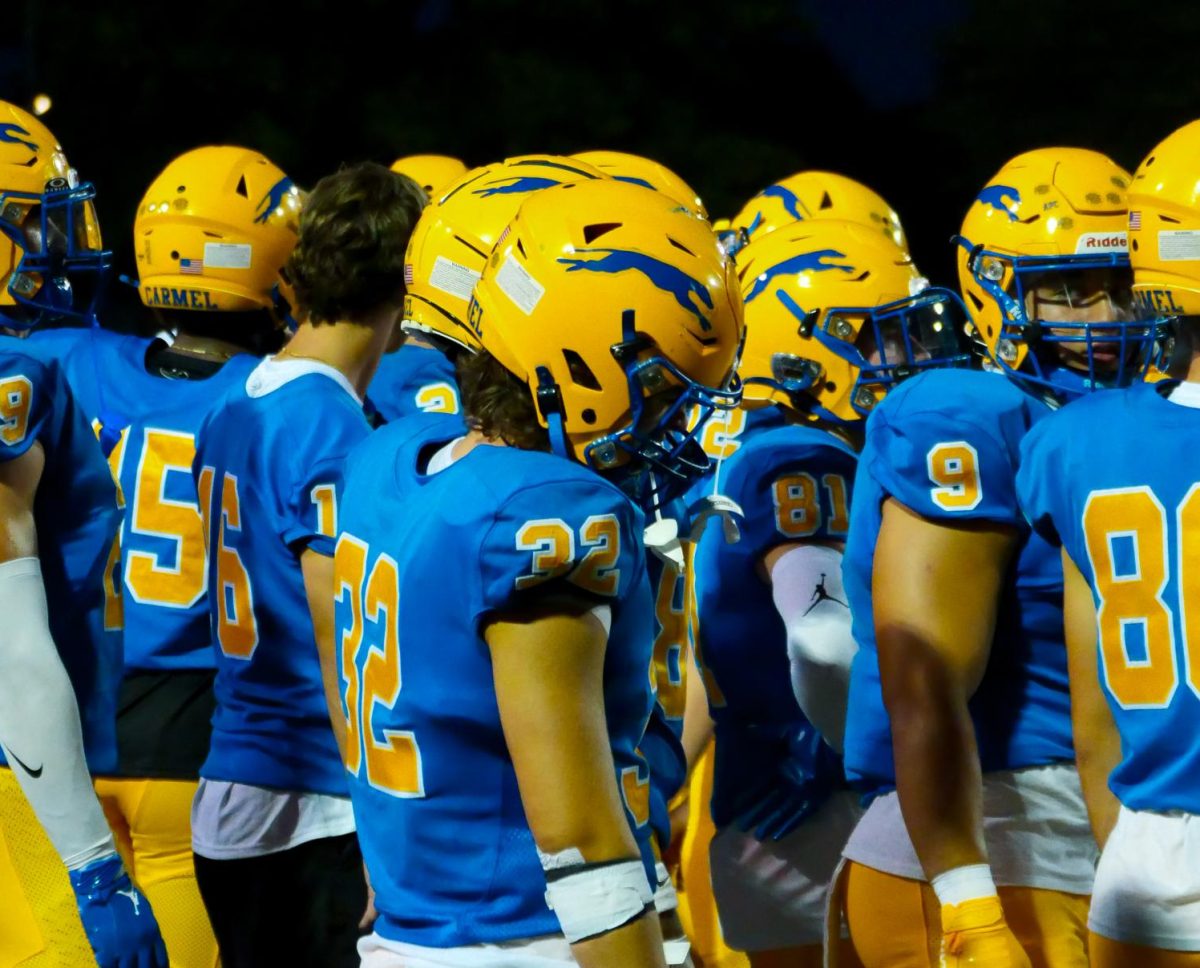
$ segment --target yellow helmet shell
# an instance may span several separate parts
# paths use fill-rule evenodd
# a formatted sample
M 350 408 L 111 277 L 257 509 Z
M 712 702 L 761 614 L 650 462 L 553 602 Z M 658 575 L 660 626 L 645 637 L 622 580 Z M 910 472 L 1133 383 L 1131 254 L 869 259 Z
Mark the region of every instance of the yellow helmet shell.
M 1151 151 L 1135 171 L 1129 193 L 1128 229 L 1135 295 L 1145 311 L 1154 316 L 1200 315 L 1200 119 L 1189 123 L 1170 134 Z
M 466 173 L 468 167 L 460 159 L 450 156 L 435 154 L 422 154 L 402 157 L 393 162 L 391 170 L 409 177 L 424 189 L 427 195 L 432 199 Z
M 816 376 L 810 395 L 827 411 L 845 422 L 860 419 L 851 401 L 861 369 L 811 335 L 817 329 L 853 347 L 871 310 L 912 296 L 925 284 L 910 256 L 875 229 L 858 223 L 838 220 L 804 220 L 757 237 L 738 253 L 738 269 L 745 309 L 747 336 L 739 372 L 744 384 L 743 406 L 751 409 L 770 403 L 796 409 L 790 394 L 750 380 L 773 379 L 775 355 L 783 354 L 814 363 Z M 838 310 L 836 320 L 829 315 L 832 309 Z M 877 399 L 881 399 L 885 390 L 878 388 Z
M 655 161 L 635 154 L 613 151 L 596 150 L 577 153 L 571 157 L 589 163 L 613 179 L 640 185 L 658 191 L 672 199 L 699 218 L 708 219 L 708 213 L 699 195 L 677 174 L 665 166 Z
M 957 259 L 959 280 L 963 298 L 978 335 L 994 357 L 1003 352 L 1005 364 L 1019 370 L 1029 350 L 1023 339 L 999 348 L 1006 315 L 976 276 L 977 271 L 1009 293 L 1014 291 L 1015 271 L 1011 260 L 1015 257 L 1093 255 L 1127 251 L 1127 191 L 1131 176 L 1103 153 L 1081 148 L 1059 147 L 1027 151 L 1006 163 L 977 195 L 963 221 Z
M 5 101 L 0 101 L 0 217 L 11 226 L 23 226 L 49 184 L 57 178 L 75 186 L 76 177 L 57 139 L 42 121 L 22 108 Z M 0 233 L 0 307 L 18 305 L 9 288 L 14 282 L 13 276 L 25 253 L 25 248 L 6 233 Z M 81 221 L 77 228 L 83 235 L 85 247 L 98 252 L 102 247 L 100 228 L 92 201 L 83 204 Z M 22 295 L 31 300 L 43 286 L 41 275 L 26 273 L 23 279 L 14 281 L 23 284 Z
M 407 331 L 427 335 L 472 351 L 478 349 L 478 341 L 467 324 L 468 305 L 473 288 L 496 241 L 530 193 L 561 184 L 605 177 L 590 164 L 561 156 L 527 154 L 475 169 L 462 176 L 426 207 L 410 238 L 405 260 L 407 289 L 402 327 Z
M 628 425 L 631 413 L 629 376 L 612 349 L 637 334 L 650 342 L 659 354 L 694 382 L 722 389 L 731 377 L 743 334 L 742 304 L 731 259 L 723 253 L 707 223 L 684 212 L 675 201 L 640 187 L 606 179 L 577 182 L 540 191 L 526 201 L 496 247 L 475 290 L 470 320 L 483 348 L 528 385 L 536 400 L 542 371 L 558 389 L 568 447 L 575 458 L 584 462 L 587 445 Z M 549 423 L 539 408 L 539 421 Z
M 206 146 L 189 151 L 172 160 L 153 181 L 139 204 L 134 225 L 134 241 L 141 299 L 146 306 L 206 311 L 274 310 L 272 294 L 298 238 L 302 194 L 286 174 L 257 151 L 233 146 Z
M 796 221 L 831 219 L 860 223 L 880 233 L 904 251 L 908 250 L 908 243 L 898 215 L 888 202 L 871 188 L 847 176 L 825 171 L 801 171 L 779 181 L 765 189 L 749 201 L 732 221 L 733 229 L 745 230 L 750 241 Z

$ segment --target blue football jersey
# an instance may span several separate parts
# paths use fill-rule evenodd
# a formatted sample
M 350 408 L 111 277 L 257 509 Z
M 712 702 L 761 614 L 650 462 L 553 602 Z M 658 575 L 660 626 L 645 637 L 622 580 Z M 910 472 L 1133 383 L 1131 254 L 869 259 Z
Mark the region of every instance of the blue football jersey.
M 1098 617 L 1098 664 L 1102 685 L 1121 738 L 1122 760 L 1110 776 L 1110 787 L 1123 804 L 1134 810 L 1200 812 L 1200 661 L 1200 631 L 1188 609 L 1195 609 L 1200 565 L 1200 473 L 1185 443 L 1200 433 L 1200 411 L 1169 402 L 1164 395 L 1174 384 L 1158 384 L 1089 395 L 1039 424 L 1024 441 L 1017 485 L 1022 505 L 1037 531 L 1063 546 L 1092 589 Z
M 671 842 L 669 803 L 679 791 L 687 777 L 686 756 L 681 743 L 686 702 L 689 641 L 689 584 L 686 579 L 686 565 L 667 561 L 649 550 L 646 556 L 649 581 L 654 604 L 653 643 L 651 678 L 656 700 L 640 749 L 650 767 L 650 798 L 651 822 L 659 848 L 665 851 Z M 680 538 L 687 538 L 690 522 L 683 501 L 676 499 L 663 510 L 663 519 L 674 523 Z
M 616 772 L 648 873 L 652 877 L 646 764 L 636 751 L 654 701 L 650 681 L 652 604 L 642 545 L 643 516 L 620 491 L 581 465 L 545 453 L 481 445 L 439 473 L 424 474 L 424 463 L 435 449 L 462 433 L 455 418 L 430 414 L 386 426 L 357 448 L 347 462 L 337 563 L 337 622 L 343 694 L 350 735 L 348 766 L 358 832 L 380 913 L 375 929 L 386 938 L 427 946 L 450 947 L 559 933 L 558 920 L 545 904 L 545 881 L 501 727 L 488 645 L 481 632 L 488 618 L 564 594 L 613 606 L 604 670 L 605 713 Z
M 169 671 L 213 669 L 214 661 L 206 595 L 206 554 L 201 517 L 192 474 L 196 432 L 213 401 L 235 386 L 242 384 L 259 360 L 249 355 L 236 356 L 208 378 L 173 380 L 147 370 L 146 357 L 155 340 L 95 328 L 42 331 L 29 340 L 42 353 L 52 353 L 60 362 L 75 396 L 96 433 L 114 441 L 107 459 L 118 484 L 118 503 L 125 508 L 121 529 L 121 564 L 119 582 L 124 614 L 124 660 L 126 670 Z
M 851 604 L 854 637 L 860 648 L 852 667 L 845 747 L 847 774 L 872 794 L 895 786 L 890 725 L 883 702 L 873 618 L 872 563 L 885 499 L 893 498 L 929 520 L 941 522 L 987 521 L 1020 530 L 1021 543 L 1002 592 L 988 665 L 970 705 L 983 771 L 1014 769 L 1073 759 L 1062 616 L 1062 568 L 1057 551 L 1039 535 L 1030 532 L 1017 502 L 1015 481 L 1021 441 L 1032 426 L 1052 413 L 1047 405 L 999 374 L 962 370 L 935 370 L 912 378 L 891 392 L 870 417 L 856 480 L 850 533 L 843 565 L 844 584 Z
M 459 414 L 461 410 L 454 367 L 447 356 L 437 349 L 406 342 L 396 351 L 384 354 L 368 389 L 368 398 L 384 421 L 392 421 L 421 412 Z
M 701 431 L 699 441 L 710 461 L 709 470 L 695 480 L 685 492 L 684 499 L 687 508 L 694 509 L 700 501 L 714 493 L 714 488 L 722 493 L 720 463 L 737 452 L 744 440 L 757 431 L 786 425 L 785 413 L 780 407 L 772 405 L 753 409 L 716 410 Z
M 199 429 L 194 471 L 205 522 L 209 552 L 208 597 L 217 668 L 211 749 L 200 776 L 293 791 L 346 795 L 345 775 L 329 719 L 299 556 L 306 549 L 333 555 L 344 457 L 370 431 L 361 405 L 346 382 L 296 361 L 264 363 L 217 403 Z M 285 366 L 296 377 L 280 383 Z
M 758 728 L 804 722 L 792 690 L 786 629 L 775 607 L 770 586 L 760 575 L 760 561 L 774 546 L 801 541 L 845 541 L 849 527 L 849 505 L 857 458 L 851 447 L 827 431 L 813 427 L 788 425 L 752 432 L 722 465 L 722 492 L 741 505 L 740 540 L 728 544 L 720 527 L 707 527 L 700 542 L 696 562 L 701 650 L 708 677 L 710 708 L 715 721 L 716 751 L 712 810 L 715 822 L 722 827 L 733 819 L 735 798 L 777 766 L 776 746 L 753 739 Z
M 99 448 L 59 366 L 54 361 L 29 354 L 23 340 L 0 336 L 0 461 L 6 462 L 24 455 L 37 441 L 42 447 L 46 458 L 33 509 L 39 558 L 46 591 L 50 630 L 75 692 L 80 713 L 88 765 L 95 774 L 116 769 L 116 701 L 121 672 L 120 603 L 105 596 L 108 573 L 115 567 L 119 518 L 114 485 Z

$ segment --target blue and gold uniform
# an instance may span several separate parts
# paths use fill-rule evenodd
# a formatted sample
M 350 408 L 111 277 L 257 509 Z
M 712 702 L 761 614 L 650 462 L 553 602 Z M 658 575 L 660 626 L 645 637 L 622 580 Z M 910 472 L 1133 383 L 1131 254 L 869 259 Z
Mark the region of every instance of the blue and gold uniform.
M 94 773 L 110 772 L 116 767 L 115 704 L 121 668 L 120 613 L 105 602 L 104 579 L 114 549 L 119 517 L 114 486 L 92 432 L 60 366 L 29 352 L 22 341 L 0 337 L 0 461 L 17 460 L 37 442 L 46 454 L 34 508 L 40 563 L 47 596 L 50 630 L 74 688 L 80 712 L 88 764 Z
M 0 336 L 0 462 L 15 461 L 39 443 L 46 459 L 33 509 L 41 570 L 46 592 L 50 631 L 73 687 L 79 709 L 88 766 L 95 775 L 110 772 L 117 767 L 116 706 L 121 669 L 120 608 L 106 607 L 104 576 L 115 560 L 119 513 L 113 481 L 86 420 L 58 363 L 30 352 L 26 341 Z M 67 873 L 10 771 L 0 768 L 0 896 L 5 899 L 4 927 L 0 932 L 0 964 L 83 964 L 95 961 L 78 916 Z
M 654 702 L 650 682 L 652 604 L 642 543 L 643 516 L 619 490 L 579 464 L 546 453 L 480 445 L 436 475 L 424 472 L 431 453 L 462 433 L 455 418 L 430 415 L 383 427 L 348 458 L 336 563 L 338 663 L 349 732 L 348 769 L 359 835 L 380 914 L 374 930 L 385 939 L 426 947 L 445 948 L 558 934 L 560 924 L 545 902 L 546 883 L 502 732 L 488 648 L 482 635 L 487 619 L 564 596 L 613 609 L 604 670 L 605 710 L 613 759 L 649 879 L 653 873 L 646 764 L 636 750 Z M 470 861 L 448 866 L 450 855 Z
M 205 379 L 167 379 L 148 370 L 148 356 L 157 341 L 94 328 L 40 331 L 29 339 L 40 355 L 57 357 L 87 418 L 109 449 L 108 460 L 118 484 L 118 499 L 126 510 L 121 530 L 122 567 L 116 578 L 125 619 L 124 660 L 125 670 L 166 672 L 215 668 L 205 586 L 205 546 L 192 471 L 196 432 L 214 399 L 244 381 L 259 360 L 249 355 L 236 356 Z
M 1037 427 L 1026 440 L 1017 484 L 1021 501 L 1036 531 L 1063 547 L 1091 587 L 1098 616 L 1098 653 L 1101 684 L 1120 735 L 1122 756 L 1109 781 L 1113 793 L 1130 810 L 1200 812 L 1200 698 L 1189 679 L 1188 570 L 1195 565 L 1191 547 L 1199 500 L 1195 469 L 1172 443 L 1189 439 L 1200 427 L 1200 412 L 1164 398 L 1174 384 L 1158 384 L 1084 398 Z M 1148 438 L 1151 430 L 1165 445 L 1156 447 Z
M 795 424 L 752 433 L 722 467 L 722 491 L 742 507 L 739 541 L 727 543 L 720 528 L 708 528 L 700 542 L 697 557 L 698 599 L 705 667 L 711 674 L 710 707 L 717 727 L 713 817 L 719 829 L 736 819 L 735 800 L 776 770 L 780 754 L 777 744 L 754 738 L 763 727 L 785 727 L 804 720 L 792 690 L 785 626 L 775 607 L 770 586 L 761 575 L 760 561 L 775 546 L 798 541 L 843 542 L 849 529 L 849 504 L 857 457 L 849 445 L 825 430 Z
M 345 774 L 329 721 L 299 556 L 306 549 L 332 556 L 343 459 L 352 447 L 370 433 L 360 402 L 347 380 L 331 368 L 302 361 L 267 361 L 217 403 L 198 432 L 194 472 L 207 527 L 209 609 L 216 649 L 216 709 L 210 753 L 201 770 L 202 777 L 291 791 L 346 795 Z
M 395 351 L 383 355 L 368 391 L 368 398 L 384 421 L 393 421 L 412 414 L 425 412 L 455 414 L 460 412 L 459 398 L 453 365 L 444 353 L 435 348 L 414 343 L 410 339 Z
M 873 622 L 872 564 L 884 500 L 892 498 L 931 521 L 953 524 L 975 521 L 1007 526 L 1022 532 L 1021 544 L 1001 597 L 990 658 L 984 677 L 970 704 L 983 771 L 1010 770 L 1073 759 L 1061 610 L 1062 568 L 1055 550 L 1040 536 L 1030 533 L 1016 500 L 1015 479 L 1021 442 L 1028 430 L 1051 413 L 1050 406 L 1003 377 L 978 371 L 944 370 L 918 376 L 892 392 L 869 419 L 855 487 L 855 500 L 844 564 L 844 579 L 852 611 L 854 637 L 860 648 L 852 668 L 845 752 L 847 774 L 870 795 L 895 787 L 891 731 L 883 701 Z

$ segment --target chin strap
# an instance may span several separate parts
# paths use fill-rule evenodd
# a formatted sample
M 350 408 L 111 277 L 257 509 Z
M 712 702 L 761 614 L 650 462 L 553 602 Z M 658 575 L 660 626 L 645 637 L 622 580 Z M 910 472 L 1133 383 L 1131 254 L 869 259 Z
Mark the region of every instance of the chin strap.
M 563 420 L 561 393 L 550 372 L 546 367 L 537 367 L 536 374 L 538 378 L 537 403 L 540 412 L 547 422 L 552 452 L 559 456 L 570 459 L 571 453 L 568 443 Z

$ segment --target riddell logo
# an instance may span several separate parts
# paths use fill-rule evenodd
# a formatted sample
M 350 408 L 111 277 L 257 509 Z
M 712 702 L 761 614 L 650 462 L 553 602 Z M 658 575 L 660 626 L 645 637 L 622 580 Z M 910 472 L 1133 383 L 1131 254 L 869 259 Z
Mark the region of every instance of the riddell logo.
M 1076 254 L 1082 254 L 1104 252 L 1128 252 L 1127 232 L 1122 231 L 1106 232 L 1084 233 L 1077 240 Z

